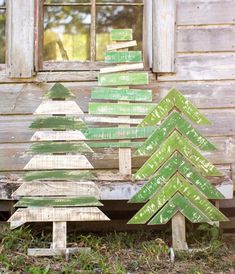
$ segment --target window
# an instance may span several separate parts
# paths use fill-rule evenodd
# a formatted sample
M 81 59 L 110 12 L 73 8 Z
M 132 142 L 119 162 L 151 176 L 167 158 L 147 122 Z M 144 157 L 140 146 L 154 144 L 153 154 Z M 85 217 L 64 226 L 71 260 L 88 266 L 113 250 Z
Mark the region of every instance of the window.
M 95 62 L 99 62 L 104 60 L 104 54 L 106 50 L 106 45 L 110 43 L 109 32 L 114 28 L 133 28 L 134 38 L 138 43 L 137 49 L 142 50 L 143 24 L 143 14 L 144 0 L 118 0 L 114 1 L 106 0 L 49 0 L 45 0 L 43 7 L 43 21 L 42 50 L 41 55 L 44 62 L 47 63 L 66 61 Z
M 6 42 L 5 39 L 5 32 L 6 14 L 6 9 L 5 2 L 4 0 L 0 0 L 0 62 L 1 64 L 5 63 L 5 46 Z

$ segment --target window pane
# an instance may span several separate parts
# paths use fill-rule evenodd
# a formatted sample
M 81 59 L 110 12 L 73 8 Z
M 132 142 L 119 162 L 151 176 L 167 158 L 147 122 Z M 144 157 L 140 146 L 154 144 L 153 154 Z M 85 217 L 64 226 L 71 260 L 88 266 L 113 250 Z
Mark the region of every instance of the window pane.
M 5 63 L 5 18 L 6 20 L 5 15 L 5 10 L 0 10 L 0 63 Z
M 143 0 L 96 0 L 96 3 L 143 3 Z
M 65 4 L 69 3 L 67 4 L 74 3 L 79 3 L 77 4 L 82 3 L 89 3 L 92 1 L 90 0 L 47 0 L 43 2 L 46 4 L 52 4 L 56 3 L 54 4 L 61 3 L 67 3 Z
M 78 7 L 70 6 L 45 6 L 44 9 L 44 60 L 49 61 L 74 60 L 85 61 L 90 59 L 90 26 L 91 22 L 90 7 L 82 6 Z
M 97 6 L 97 34 L 96 39 L 97 61 L 104 60 L 104 54 L 106 50 L 106 46 L 110 43 L 110 33 L 112 29 L 117 28 L 115 29 L 122 28 L 129 28 L 133 29 L 133 37 L 137 42 L 138 45 L 136 49 L 142 50 L 142 33 L 143 25 L 142 27 L 143 21 L 143 6 Z
M 5 0 L 0 0 L 0 7 L 1 7 L 5 6 Z

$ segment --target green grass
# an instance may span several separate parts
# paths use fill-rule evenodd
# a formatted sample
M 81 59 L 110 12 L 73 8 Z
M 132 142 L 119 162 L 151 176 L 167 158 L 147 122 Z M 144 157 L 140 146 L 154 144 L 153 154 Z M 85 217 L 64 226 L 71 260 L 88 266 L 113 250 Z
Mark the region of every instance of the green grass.
M 170 234 L 167 232 L 161 233 L 141 231 L 132 233 L 122 232 L 117 232 L 98 234 L 81 234 L 76 231 L 70 232 L 68 241 L 70 246 L 91 247 L 91 252 L 73 255 L 67 262 L 64 257 L 38 258 L 26 256 L 28 247 L 48 248 L 52 239 L 51 233 L 45 232 L 41 232 L 41 228 L 35 227 L 33 231 L 26 227 L 10 231 L 8 225 L 3 225 L 0 229 L 0 273 L 22 273 L 43 274 L 66 273 L 70 274 L 77 273 L 101 273 L 107 274 L 144 273 L 148 274 L 153 273 L 180 273 L 199 274 L 210 273 L 218 271 L 224 272 L 235 266 L 233 261 L 229 259 L 231 255 L 227 246 L 221 237 L 218 229 L 202 225 L 198 230 L 188 229 L 188 243 L 195 248 L 208 247 L 203 250 L 199 250 L 191 253 L 185 252 L 178 252 L 176 255 L 176 261 L 174 264 L 170 263 L 169 252 Z

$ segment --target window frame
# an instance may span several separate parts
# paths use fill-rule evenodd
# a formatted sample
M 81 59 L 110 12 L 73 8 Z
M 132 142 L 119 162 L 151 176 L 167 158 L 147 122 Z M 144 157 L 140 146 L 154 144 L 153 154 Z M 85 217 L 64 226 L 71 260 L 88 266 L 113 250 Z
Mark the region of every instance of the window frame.
M 95 61 L 96 55 L 96 41 L 95 36 L 96 16 L 94 16 L 96 13 L 96 5 L 99 4 L 92 0 L 91 7 L 91 12 L 92 16 L 91 27 L 90 34 L 91 32 L 91 42 L 90 47 L 91 57 L 91 61 L 43 61 L 43 51 L 44 13 L 44 0 L 35 0 L 36 9 L 35 10 L 35 18 L 36 16 L 35 25 L 35 70 L 38 71 L 96 71 L 103 67 L 109 65 L 102 61 Z M 148 13 L 151 11 L 150 4 L 152 7 L 152 1 L 147 0 L 143 0 L 143 3 L 115 3 L 111 1 L 108 3 L 100 3 L 100 5 L 114 5 L 131 6 L 131 5 L 138 6 L 143 6 L 143 33 L 142 37 L 143 41 L 143 48 L 144 66 L 147 71 L 150 67 L 150 63 L 151 47 L 149 41 L 151 31 L 149 28 L 149 17 Z M 67 5 L 65 3 L 52 4 L 55 6 Z M 82 4 L 70 3 L 69 6 L 77 6 Z

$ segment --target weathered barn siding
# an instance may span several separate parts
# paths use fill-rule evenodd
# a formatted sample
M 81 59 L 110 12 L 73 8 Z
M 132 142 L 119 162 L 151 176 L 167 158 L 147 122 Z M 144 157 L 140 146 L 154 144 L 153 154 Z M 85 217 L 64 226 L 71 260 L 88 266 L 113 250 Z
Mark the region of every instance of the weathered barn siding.
M 230 177 L 235 180 L 235 0 L 199 0 L 178 0 L 176 9 L 177 14 L 175 74 L 151 74 L 151 82 L 148 88 L 154 89 L 154 102 L 158 102 L 171 87 L 176 87 L 202 111 L 212 122 L 211 126 L 199 128 L 201 132 L 217 145 L 218 151 L 205 155 Z M 22 174 L 22 169 L 30 158 L 23 153 L 30 144 L 30 139 L 34 132 L 28 129 L 32 119 L 32 114 L 41 102 L 43 93 L 56 82 L 61 82 L 76 95 L 76 101 L 83 111 L 87 114 L 91 87 L 96 85 L 98 71 L 68 71 L 40 72 L 32 78 L 24 79 L 11 79 L 7 77 L 8 73 L 3 68 L 0 73 L 0 175 L 11 174 Z M 89 159 L 96 169 L 102 169 L 105 165 L 110 170 L 118 168 L 118 152 L 110 149 L 99 150 Z M 132 165 L 136 168 L 143 164 L 144 159 L 135 157 Z

